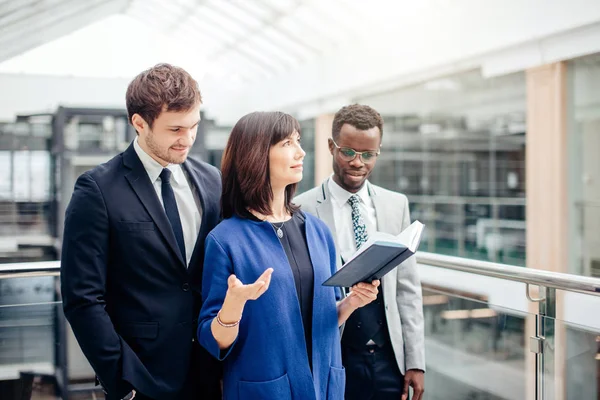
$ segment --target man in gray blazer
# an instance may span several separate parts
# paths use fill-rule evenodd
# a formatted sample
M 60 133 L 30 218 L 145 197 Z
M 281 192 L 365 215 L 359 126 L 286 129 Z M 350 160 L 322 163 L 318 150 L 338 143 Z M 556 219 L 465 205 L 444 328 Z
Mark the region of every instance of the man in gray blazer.
M 376 301 L 354 313 L 345 325 L 342 337 L 343 362 L 346 369 L 346 400 L 408 399 L 408 386 L 414 389 L 414 400 L 421 400 L 424 389 L 425 356 L 424 351 L 424 331 L 421 288 L 415 259 L 412 257 L 382 278 L 382 289 Z M 316 215 L 326 223 L 333 233 L 338 255 L 338 269 L 367 239 L 370 232 L 380 231 L 396 235 L 410 225 L 408 201 L 404 195 L 370 184 L 368 178 L 374 167 L 380 151 L 383 128 L 383 120 L 378 112 L 366 105 L 350 105 L 342 108 L 335 114 L 329 146 L 333 159 L 333 175 L 318 186 L 296 197 L 294 202 L 302 206 L 302 210 Z

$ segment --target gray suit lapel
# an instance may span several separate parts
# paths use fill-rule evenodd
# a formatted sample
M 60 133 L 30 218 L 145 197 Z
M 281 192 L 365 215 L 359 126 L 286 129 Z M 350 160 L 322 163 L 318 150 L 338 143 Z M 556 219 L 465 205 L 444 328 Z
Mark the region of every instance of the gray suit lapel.
M 369 184 L 369 193 L 375 209 L 376 214 L 377 226 L 378 231 L 392 234 L 396 234 L 398 233 L 393 231 L 393 225 L 391 224 L 393 209 L 393 205 L 377 192 L 378 192 L 376 188 Z M 395 280 L 396 274 L 389 273 L 382 278 L 382 284 L 381 288 L 383 292 L 384 302 L 386 304 L 391 304 L 396 298 L 396 284 Z
M 390 221 L 390 216 L 392 212 L 391 206 L 382 196 L 378 194 L 376 188 L 372 185 L 368 184 L 369 193 L 371 198 L 372 199 L 376 214 L 377 226 L 378 231 L 386 233 L 397 234 L 391 230 L 393 226 L 389 223 Z

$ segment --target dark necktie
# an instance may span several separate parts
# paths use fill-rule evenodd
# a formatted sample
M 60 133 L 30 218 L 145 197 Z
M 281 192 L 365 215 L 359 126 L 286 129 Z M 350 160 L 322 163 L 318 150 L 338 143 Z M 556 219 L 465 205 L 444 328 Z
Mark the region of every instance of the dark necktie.
M 363 243 L 367 241 L 368 236 L 365 223 L 359 209 L 359 199 L 357 195 L 351 195 L 347 202 L 351 205 L 352 213 L 352 220 L 355 240 L 357 251 Z
M 186 258 L 185 245 L 182 226 L 173 189 L 170 182 L 172 173 L 168 168 L 164 168 L 160 175 L 162 187 L 161 190 L 165 211 L 172 228 L 179 248 L 184 261 L 186 263 Z

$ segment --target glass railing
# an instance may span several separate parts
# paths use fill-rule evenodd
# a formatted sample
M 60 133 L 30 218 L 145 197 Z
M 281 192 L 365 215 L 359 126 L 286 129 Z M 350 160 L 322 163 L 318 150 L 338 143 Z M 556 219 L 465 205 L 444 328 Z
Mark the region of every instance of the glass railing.
M 426 391 L 428 400 L 469 399 L 503 400 L 522 399 L 544 400 L 581 399 L 600 399 L 600 279 L 545 271 L 426 253 L 417 253 L 423 289 L 427 360 Z
M 427 253 L 417 253 L 423 288 L 427 370 L 424 400 L 600 399 L 600 279 L 556 273 Z M 0 399 L 103 399 L 103 393 L 94 384 L 94 375 L 64 318 L 59 295 L 59 262 L 0 265 Z
M 38 399 L 42 400 L 59 399 L 103 399 L 103 394 L 100 388 L 95 386 L 94 373 L 81 351 L 68 325 L 65 321 L 60 299 L 59 262 L 46 262 L 11 264 L 0 264 L 0 399 L 9 400 Z
M 526 343 L 524 333 L 526 314 L 521 311 L 491 304 L 481 297 L 477 298 L 468 297 L 466 293 L 426 286 L 423 291 L 424 299 L 424 316 L 425 320 L 427 373 L 425 375 L 426 399 L 480 399 L 497 400 L 526 398 Z

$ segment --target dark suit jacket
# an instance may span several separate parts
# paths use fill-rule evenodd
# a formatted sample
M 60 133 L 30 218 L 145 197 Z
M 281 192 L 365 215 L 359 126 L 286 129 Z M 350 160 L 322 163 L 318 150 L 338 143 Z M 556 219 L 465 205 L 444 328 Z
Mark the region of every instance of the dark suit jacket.
M 189 159 L 183 165 L 201 201 L 203 220 L 188 270 L 178 250 L 177 243 L 163 207 L 132 144 L 125 152 L 79 177 L 66 213 L 61 265 L 61 278 L 64 312 L 85 355 L 91 364 L 110 398 L 120 398 L 133 388 L 154 399 L 187 398 L 206 398 L 209 385 L 218 384 L 218 363 L 202 349 L 194 339 L 201 302 L 201 285 L 204 255 L 204 242 L 207 235 L 219 222 L 221 182 L 219 170 L 205 163 Z

